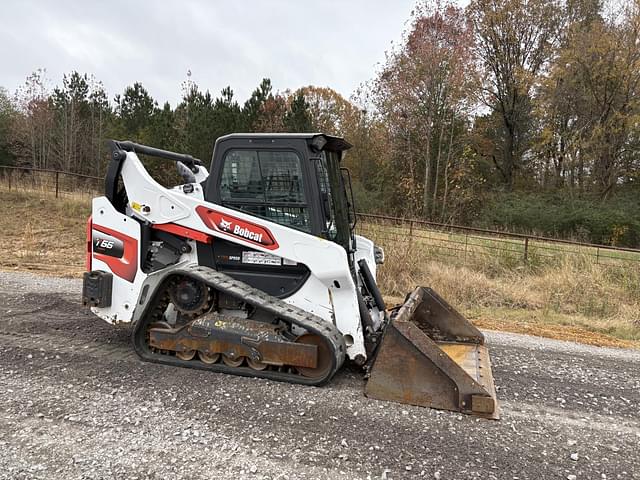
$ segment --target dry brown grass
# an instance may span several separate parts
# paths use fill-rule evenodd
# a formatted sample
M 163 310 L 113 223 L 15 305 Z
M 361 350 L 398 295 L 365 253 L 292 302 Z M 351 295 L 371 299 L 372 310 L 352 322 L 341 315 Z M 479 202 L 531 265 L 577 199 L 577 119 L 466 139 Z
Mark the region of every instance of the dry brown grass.
M 406 293 L 419 285 L 430 286 L 454 306 L 482 327 L 531 333 L 558 338 L 575 339 L 601 345 L 640 345 L 640 270 L 632 264 L 626 267 L 608 267 L 594 264 L 591 259 L 578 256 L 560 257 L 556 265 L 545 264 L 540 266 L 522 265 L 514 268 L 511 261 L 505 263 L 498 257 L 451 258 L 447 260 L 435 255 L 423 244 L 400 242 L 384 245 L 387 259 L 379 274 L 381 288 L 391 302 L 400 303 Z
M 85 253 L 85 225 L 90 212 L 90 204 L 89 200 L 65 199 L 56 199 L 53 195 L 46 193 L 20 192 L 0 190 L 0 204 L 2 208 L 0 221 L 0 268 L 7 270 L 30 270 L 64 276 L 79 276 L 84 269 Z
M 482 328 L 522 332 L 601 345 L 640 346 L 640 268 L 595 266 L 591 259 L 574 256 L 561 259 L 557 265 L 527 266 L 514 266 L 512 260 L 497 256 L 442 259 L 422 243 L 388 242 L 369 234 L 383 246 L 388 259 L 378 272 L 381 289 L 390 303 L 401 303 L 406 293 L 419 285 L 431 286 L 453 305 Z M 85 247 L 85 223 L 90 211 L 90 200 L 56 199 L 51 194 L 0 190 L 0 203 L 3 213 L 0 218 L 0 268 L 6 270 L 27 270 L 62 276 L 79 276 L 84 269 Z

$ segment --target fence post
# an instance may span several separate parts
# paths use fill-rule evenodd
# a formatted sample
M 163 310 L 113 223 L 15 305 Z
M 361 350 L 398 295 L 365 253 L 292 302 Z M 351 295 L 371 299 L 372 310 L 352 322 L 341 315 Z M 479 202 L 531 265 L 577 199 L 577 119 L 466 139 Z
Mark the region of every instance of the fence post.
M 466 264 L 467 257 L 468 243 L 468 232 L 465 232 L 465 242 L 464 259 L 464 263 Z
M 57 170 L 55 173 L 55 197 L 58 198 L 59 192 L 59 173 Z
M 599 265 L 599 250 L 600 250 L 598 246 L 596 249 L 596 264 Z
M 524 248 L 524 261 L 526 262 L 528 259 L 528 251 L 529 241 L 529 237 L 525 237 Z
M 11 191 L 12 183 L 11 185 L 12 175 L 12 169 L 8 169 L 8 181 L 9 191 Z
M 413 228 L 414 222 L 412 221 L 410 221 L 409 237 L 409 241 L 411 244 L 412 240 L 413 232 Z

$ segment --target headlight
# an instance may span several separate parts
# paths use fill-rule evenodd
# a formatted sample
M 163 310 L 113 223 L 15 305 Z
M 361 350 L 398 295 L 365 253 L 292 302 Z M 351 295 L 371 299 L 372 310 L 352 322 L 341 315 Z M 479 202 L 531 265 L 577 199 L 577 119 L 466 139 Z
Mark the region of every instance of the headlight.
M 375 263 L 379 265 L 383 264 L 385 259 L 385 256 L 383 248 L 378 246 L 374 246 L 374 255 Z

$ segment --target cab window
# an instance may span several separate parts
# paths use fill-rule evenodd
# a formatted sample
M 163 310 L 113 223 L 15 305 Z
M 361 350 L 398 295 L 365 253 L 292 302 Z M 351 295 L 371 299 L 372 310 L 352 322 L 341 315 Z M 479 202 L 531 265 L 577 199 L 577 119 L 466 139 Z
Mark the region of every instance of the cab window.
M 280 224 L 309 232 L 311 228 L 300 157 L 294 151 L 254 150 L 229 150 L 224 158 L 220 184 L 221 201 L 224 206 L 244 211 Z

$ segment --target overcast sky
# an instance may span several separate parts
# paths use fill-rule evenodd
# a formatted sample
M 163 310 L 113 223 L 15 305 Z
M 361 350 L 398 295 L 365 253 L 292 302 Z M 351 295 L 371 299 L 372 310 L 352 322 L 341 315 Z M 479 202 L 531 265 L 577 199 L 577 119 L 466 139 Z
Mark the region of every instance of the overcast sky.
M 242 103 L 265 76 L 270 78 L 276 90 L 294 89 L 307 85 L 328 86 L 348 97 L 360 83 L 373 77 L 377 63 L 384 61 L 384 52 L 400 39 L 415 0 L 371 1 L 235 0 L 191 0 L 170 2 L 149 0 L 67 1 L 2 0 L 2 20 L 0 24 L 0 85 L 13 93 L 29 73 L 39 68 L 46 68 L 52 86 L 61 83 L 62 74 L 75 70 L 92 74 L 102 81 L 111 100 L 127 86 L 139 80 L 161 105 L 166 99 L 175 105 L 181 94 L 180 86 L 190 69 L 194 81 L 203 89 L 208 89 L 217 95 L 223 87 L 230 85 Z

